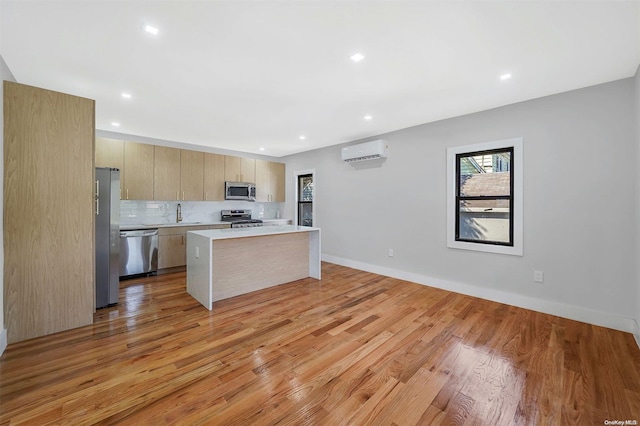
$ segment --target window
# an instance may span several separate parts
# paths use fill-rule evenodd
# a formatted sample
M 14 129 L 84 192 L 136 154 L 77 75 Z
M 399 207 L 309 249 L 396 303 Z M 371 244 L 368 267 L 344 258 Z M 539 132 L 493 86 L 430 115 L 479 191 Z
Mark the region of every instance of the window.
M 448 149 L 448 196 L 447 240 L 448 247 L 505 254 L 522 255 L 522 139 L 518 138 Z
M 302 175 L 298 175 L 298 215 L 297 217 L 298 225 L 303 226 L 313 226 L 313 174 L 306 174 Z

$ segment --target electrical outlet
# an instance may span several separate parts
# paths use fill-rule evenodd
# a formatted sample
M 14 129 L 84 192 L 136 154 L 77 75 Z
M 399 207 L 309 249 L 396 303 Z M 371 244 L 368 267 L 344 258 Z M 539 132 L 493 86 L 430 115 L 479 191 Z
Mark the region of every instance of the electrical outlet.
M 394 255 L 394 250 L 391 248 L 389 248 L 388 251 L 388 255 L 389 257 L 393 257 Z
M 544 281 L 544 271 L 534 270 L 534 282 L 541 283 L 545 282 Z

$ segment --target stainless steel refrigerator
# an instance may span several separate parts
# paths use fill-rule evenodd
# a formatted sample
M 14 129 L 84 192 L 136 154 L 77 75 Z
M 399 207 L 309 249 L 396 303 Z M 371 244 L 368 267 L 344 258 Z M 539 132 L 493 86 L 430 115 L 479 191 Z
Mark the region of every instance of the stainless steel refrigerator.
M 119 235 L 120 193 L 120 171 L 116 168 L 96 168 L 96 202 L 95 211 L 96 215 L 95 222 L 95 243 L 96 257 L 95 261 L 96 271 L 96 308 L 100 308 L 118 303 L 119 291 L 119 256 L 120 240 Z

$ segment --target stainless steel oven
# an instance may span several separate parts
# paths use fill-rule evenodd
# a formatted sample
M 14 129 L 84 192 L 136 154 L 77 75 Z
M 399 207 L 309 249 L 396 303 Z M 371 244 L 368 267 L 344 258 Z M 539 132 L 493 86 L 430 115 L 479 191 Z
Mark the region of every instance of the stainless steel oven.
M 221 210 L 221 220 L 225 222 L 230 222 L 232 228 L 237 228 L 256 227 L 263 226 L 263 221 L 259 219 L 252 219 L 251 217 L 252 213 L 251 210 Z

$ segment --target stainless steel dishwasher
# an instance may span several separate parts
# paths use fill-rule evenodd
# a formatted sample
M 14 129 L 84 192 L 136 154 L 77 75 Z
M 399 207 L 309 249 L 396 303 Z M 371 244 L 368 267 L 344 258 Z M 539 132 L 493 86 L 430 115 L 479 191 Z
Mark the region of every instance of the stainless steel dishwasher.
M 120 265 L 120 277 L 144 274 L 151 274 L 157 272 L 158 256 L 158 229 L 143 229 L 139 230 L 120 231 L 120 251 L 119 255 Z

